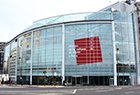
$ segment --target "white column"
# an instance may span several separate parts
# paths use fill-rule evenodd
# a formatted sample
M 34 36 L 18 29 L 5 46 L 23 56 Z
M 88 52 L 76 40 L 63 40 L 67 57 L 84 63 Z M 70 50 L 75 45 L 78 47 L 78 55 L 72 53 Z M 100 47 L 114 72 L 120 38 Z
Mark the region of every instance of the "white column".
M 63 23 L 62 26 L 62 85 L 65 79 L 65 27 Z
M 31 33 L 31 56 L 30 69 L 30 85 L 32 85 L 32 59 L 33 55 L 32 57 L 33 49 L 33 30 Z
M 116 53 L 116 49 L 115 36 L 115 29 L 114 22 L 112 22 L 112 32 L 113 46 L 113 54 L 114 68 L 114 86 L 117 86 L 117 69 L 116 66 L 117 68 L 116 64 L 117 66 Z
M 134 12 L 133 14 L 133 18 L 134 22 L 133 20 L 134 24 L 134 32 L 135 40 L 134 38 L 135 42 L 135 51 L 136 55 L 135 53 L 136 59 L 135 57 L 136 61 L 136 66 L 137 70 L 136 74 L 137 78 L 137 85 L 140 85 L 140 54 L 139 56 L 140 52 L 140 39 L 139 41 L 140 36 L 139 32 L 140 30 L 138 26 L 139 26 L 138 19 L 138 17 L 137 12 Z

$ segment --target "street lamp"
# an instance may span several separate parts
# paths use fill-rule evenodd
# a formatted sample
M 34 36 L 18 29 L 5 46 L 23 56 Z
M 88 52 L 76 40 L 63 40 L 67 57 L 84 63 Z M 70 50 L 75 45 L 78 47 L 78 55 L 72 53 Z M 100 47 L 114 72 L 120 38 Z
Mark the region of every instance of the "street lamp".
M 22 68 L 21 57 L 19 57 L 20 65 L 20 75 L 19 80 L 20 78 L 20 84 L 22 85 L 23 84 L 22 73 Z
M 119 48 L 116 48 L 116 53 L 117 51 L 116 55 L 117 53 L 116 57 L 117 65 L 117 70 L 118 82 L 118 86 L 119 84 L 119 63 L 118 65 L 119 58 L 118 53 L 119 55 Z
M 22 75 L 21 77 L 20 75 L 20 80 L 22 86 L 23 84 Z
M 45 82 L 46 78 L 45 77 L 47 76 L 45 76 L 47 72 L 48 71 L 43 71 L 44 77 L 44 85 L 45 87 Z

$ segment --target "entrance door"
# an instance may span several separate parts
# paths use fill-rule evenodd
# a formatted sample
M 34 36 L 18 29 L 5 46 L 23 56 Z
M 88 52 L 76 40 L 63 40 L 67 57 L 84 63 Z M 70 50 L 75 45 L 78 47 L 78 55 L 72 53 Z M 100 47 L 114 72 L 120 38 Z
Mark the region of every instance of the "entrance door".
M 75 77 L 72 77 L 72 85 L 76 85 Z
M 114 85 L 114 78 L 110 78 L 109 83 L 109 85 L 112 85 L 110 86 Z
M 129 85 L 130 84 L 130 80 L 129 76 L 119 76 L 118 79 L 118 85 Z
M 80 85 L 81 83 L 81 77 L 76 77 L 76 85 Z
M 72 85 L 81 85 L 82 83 L 82 78 L 80 77 L 72 77 Z

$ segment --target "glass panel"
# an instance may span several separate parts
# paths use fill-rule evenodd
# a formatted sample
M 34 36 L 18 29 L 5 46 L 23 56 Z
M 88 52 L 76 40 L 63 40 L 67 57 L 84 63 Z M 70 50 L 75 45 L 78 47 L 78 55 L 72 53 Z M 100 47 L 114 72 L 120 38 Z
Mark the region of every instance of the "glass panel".
M 32 28 L 39 27 L 40 26 L 52 24 L 64 22 L 75 21 L 90 20 L 112 20 L 113 16 L 112 18 L 112 13 L 108 11 L 102 12 L 104 11 L 100 12 L 94 12 L 80 13 L 69 14 L 56 16 L 52 17 L 39 20 L 35 22 L 34 22 L 32 26 L 26 29 L 28 30 Z
M 136 63 L 135 59 L 136 60 L 134 47 L 135 43 L 134 38 L 133 22 L 132 19 L 133 21 L 132 13 L 123 12 L 123 13 L 118 12 L 114 12 L 114 13 L 113 17 L 114 15 L 115 28 L 116 34 L 115 32 L 116 44 L 116 51 L 117 53 L 116 55 L 117 59 L 116 57 L 117 63 L 117 70 L 118 74 L 117 72 L 118 80 L 118 85 L 126 85 L 130 84 L 130 79 L 134 80 L 134 76 L 136 76 Z
M 33 53 L 33 76 L 44 76 L 43 72 L 45 71 L 46 72 L 45 76 L 60 76 L 61 74 L 62 55 L 62 30 L 61 26 L 57 26 L 59 27 L 53 27 L 34 32 L 34 36 Z
M 101 75 L 101 76 L 105 75 L 109 75 L 109 76 L 113 75 L 113 57 L 112 32 L 112 25 L 110 24 L 105 23 L 103 24 L 82 24 L 78 23 L 80 24 L 66 25 L 65 30 L 66 34 L 65 35 L 65 68 L 66 76 L 90 76 Z M 85 49 L 89 49 L 90 47 L 90 51 L 85 51 L 85 54 L 84 51 Z M 78 52 L 76 47 L 77 47 L 78 45 Z M 81 53 L 81 55 L 77 55 L 79 53 Z M 88 46 L 88 42 L 89 44 L 91 46 Z M 94 50 L 92 51 L 91 49 L 93 48 Z M 80 47 L 81 45 L 81 48 L 79 48 Z M 90 44 L 89 42 L 90 40 Z M 80 57 L 81 56 L 81 59 Z
M 8 67 L 10 56 L 10 45 L 7 45 L 5 49 L 4 62 L 4 74 L 8 74 Z

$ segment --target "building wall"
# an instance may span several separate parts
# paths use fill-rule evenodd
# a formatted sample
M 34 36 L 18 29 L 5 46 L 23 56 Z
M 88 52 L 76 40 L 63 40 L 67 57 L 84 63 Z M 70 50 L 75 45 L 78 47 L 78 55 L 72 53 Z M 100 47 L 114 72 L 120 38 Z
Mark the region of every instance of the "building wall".
M 47 81 L 51 79 L 61 81 L 66 80 L 67 83 L 73 83 L 73 81 L 78 84 L 78 80 L 82 81 L 79 83 L 85 82 L 88 84 L 93 84 L 92 80 L 100 82 L 99 85 L 103 84 L 109 84 L 112 80 L 118 82 L 118 85 L 122 85 L 129 84 L 136 76 L 136 59 L 135 44 L 135 40 L 134 31 L 135 33 L 134 25 L 133 12 L 126 12 L 115 9 L 113 11 L 112 8 L 108 8 L 103 12 L 89 13 L 85 15 L 77 14 L 66 16 L 62 16 L 55 19 L 54 24 L 47 23 L 44 27 L 44 23 L 40 27 L 41 23 L 38 27 L 30 29 L 19 35 L 10 41 L 7 45 L 5 49 L 5 59 L 4 72 L 9 74 L 10 78 L 16 83 L 21 82 L 28 83 L 32 84 L 37 83 L 40 81 Z M 63 19 L 61 23 L 61 18 L 69 18 L 63 21 Z M 104 78 L 105 83 L 102 82 Z M 77 19 L 78 15 L 80 19 Z M 71 16 L 72 22 L 70 19 Z
M 4 58 L 4 52 L 5 44 L 7 43 L 3 42 L 0 42 L 0 74 L 3 74 L 3 70 Z
M 103 76 L 113 76 L 113 53 L 112 30 L 112 26 L 111 22 L 109 23 L 96 23 L 98 24 L 92 23 L 87 23 L 81 24 L 79 23 L 67 25 L 65 27 L 65 70 L 66 76 L 74 76 L 78 75 L 83 76 L 94 76 L 98 75 Z M 91 48 L 96 49 L 97 46 L 97 49 L 102 49 L 100 50 L 93 51 L 91 50 L 82 50 L 83 49 L 89 49 L 87 48 L 93 49 Z M 93 38 L 98 37 L 99 37 L 99 41 L 98 41 Z M 79 44 L 77 43 L 76 45 L 76 40 L 79 40 Z M 82 48 L 83 44 L 84 42 L 86 46 Z M 76 52 L 76 47 L 81 50 L 77 51 Z M 89 41 L 91 42 L 88 43 L 88 39 L 85 38 L 89 38 Z M 94 52 L 95 55 L 92 55 L 93 52 Z M 81 39 L 85 39 L 85 41 L 83 40 Z M 90 44 L 89 48 L 88 45 L 89 44 Z M 97 44 L 99 45 L 96 45 Z M 93 45 L 95 46 L 92 46 Z

